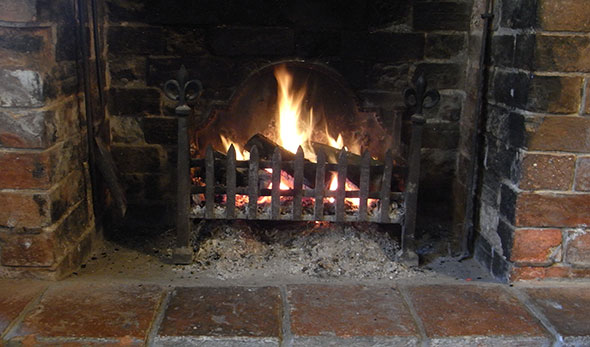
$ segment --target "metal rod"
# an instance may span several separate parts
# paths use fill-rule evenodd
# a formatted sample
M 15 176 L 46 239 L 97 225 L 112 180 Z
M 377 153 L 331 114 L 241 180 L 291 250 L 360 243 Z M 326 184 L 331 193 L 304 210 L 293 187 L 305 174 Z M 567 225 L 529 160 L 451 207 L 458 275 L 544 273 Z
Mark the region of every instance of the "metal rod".
M 281 167 L 281 153 L 279 148 L 276 148 L 273 153 L 272 158 L 272 175 L 271 182 L 272 186 L 271 199 L 271 216 L 273 220 L 278 220 L 280 217 L 280 196 L 281 194 L 280 189 Z
M 302 213 L 302 206 L 303 184 L 303 179 L 304 175 L 303 171 L 304 165 L 304 154 L 303 150 L 301 146 L 299 146 L 295 155 L 294 172 L 294 182 L 293 213 L 293 220 L 300 220 Z
M 316 154 L 316 159 L 317 163 L 316 170 L 316 179 L 314 193 L 315 202 L 314 209 L 314 216 L 315 220 L 320 221 L 324 219 L 324 194 L 325 168 L 325 164 L 326 156 L 324 150 L 319 150 Z
M 475 208 L 478 204 L 477 200 L 479 195 L 477 191 L 481 180 L 481 175 L 479 172 L 481 165 L 480 161 L 483 156 L 480 152 L 484 145 L 484 137 L 480 134 L 484 127 L 486 117 L 483 105 L 487 89 L 487 70 L 485 67 L 485 63 L 488 52 L 488 46 L 490 23 L 494 16 L 492 11 L 494 4 L 493 0 L 486 0 L 485 9 L 486 13 L 480 15 L 484 20 L 482 34 L 482 38 L 479 61 L 479 69 L 476 82 L 478 87 L 476 107 L 475 110 L 474 129 L 471 140 L 473 146 L 469 165 L 466 185 L 467 195 L 466 200 L 462 242 L 461 246 L 462 258 L 467 258 L 471 256 L 473 252 L 473 243 L 475 231 L 476 220 Z
M 236 176 L 235 167 L 236 153 L 233 143 L 228 150 L 227 154 L 226 165 L 226 218 L 231 219 L 235 218 L 235 205 L 236 183 Z
M 361 162 L 360 187 L 359 205 L 359 209 L 358 213 L 359 217 L 359 221 L 366 221 L 367 215 L 367 201 L 369 193 L 370 167 L 371 158 L 369 153 L 366 149 L 362 155 Z
M 345 185 L 347 177 L 347 155 L 346 151 L 342 149 L 338 157 L 337 183 L 336 208 L 336 222 L 343 222 L 345 217 L 345 196 L 346 192 L 345 189 Z
M 405 252 L 411 245 L 415 237 L 415 230 L 417 210 L 417 198 L 419 186 L 420 158 L 423 127 L 425 121 L 422 116 L 417 114 L 412 117 L 412 135 L 410 144 L 409 163 L 409 173 L 406 188 L 405 207 L 406 211 L 403 231 L 402 232 L 402 248 Z
M 248 176 L 248 195 L 249 199 L 248 204 L 248 218 L 254 220 L 257 216 L 258 187 L 259 154 L 257 146 L 253 146 L 250 151 L 249 167 Z

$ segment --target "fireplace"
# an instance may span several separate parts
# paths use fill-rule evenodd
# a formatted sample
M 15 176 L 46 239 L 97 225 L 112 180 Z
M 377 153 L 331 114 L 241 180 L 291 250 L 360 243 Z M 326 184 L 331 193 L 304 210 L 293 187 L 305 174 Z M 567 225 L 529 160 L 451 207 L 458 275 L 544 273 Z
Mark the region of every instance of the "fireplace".
M 584 277 L 588 275 L 588 161 L 588 65 L 582 54 L 586 41 L 588 7 L 583 0 L 473 0 L 401 1 L 356 0 L 345 7 L 337 1 L 251 1 L 246 5 L 230 0 L 215 1 L 61 0 L 3 1 L 0 5 L 0 233 L 0 275 L 60 278 L 72 272 L 111 229 L 118 213 L 126 212 L 124 223 L 129 226 L 156 225 L 166 228 L 176 224 L 177 182 L 178 128 L 177 103 L 163 95 L 164 84 L 184 63 L 190 77 L 201 80 L 204 90 L 191 107 L 190 123 L 207 130 L 206 119 L 222 119 L 223 110 L 230 110 L 242 83 L 258 73 L 274 79 L 266 67 L 278 62 L 315 62 L 342 80 L 353 100 L 348 110 L 378 125 L 387 124 L 386 134 L 402 134 L 391 137 L 393 162 L 410 154 L 413 112 L 405 105 L 403 94 L 423 74 L 440 95 L 439 105 L 424 111 L 416 224 L 418 239 L 439 242 L 451 254 L 475 255 L 497 277 L 505 280 L 553 277 Z M 201 151 L 193 164 L 206 165 L 206 145 L 192 148 Z M 403 174 L 391 181 L 394 189 L 408 188 Z M 258 131 L 241 140 L 225 137 L 244 146 Z M 369 154 L 382 161 L 385 156 L 369 146 Z M 368 194 L 379 191 L 378 186 L 369 184 Z M 257 195 L 273 192 L 263 185 Z M 302 190 L 302 200 L 316 187 Z M 357 198 L 351 189 L 343 199 Z M 327 172 L 338 165 L 326 162 Z M 418 247 L 417 252 L 428 252 L 428 247 Z M 328 131 L 333 138 L 342 130 Z

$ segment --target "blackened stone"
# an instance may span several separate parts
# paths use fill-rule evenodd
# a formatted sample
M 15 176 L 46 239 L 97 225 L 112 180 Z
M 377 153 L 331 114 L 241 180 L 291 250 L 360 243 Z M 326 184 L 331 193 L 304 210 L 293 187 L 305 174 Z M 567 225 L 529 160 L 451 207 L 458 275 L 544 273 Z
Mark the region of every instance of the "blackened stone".
M 314 30 L 323 29 L 364 29 L 367 27 L 366 20 L 366 6 L 364 0 L 349 0 L 344 5 L 342 1 L 336 0 L 315 1 L 313 0 L 299 0 L 297 1 L 288 1 L 286 5 L 287 18 L 292 22 L 295 27 Z
M 496 138 L 512 147 L 521 148 L 525 146 L 526 135 L 525 120 L 523 115 L 509 111 L 501 107 L 489 106 L 487 116 L 487 123 L 486 130 Z
M 142 1 L 140 0 L 107 0 L 107 8 L 110 20 L 116 22 L 137 22 L 151 24 L 195 25 L 221 24 L 226 9 L 225 0 L 216 1 L 204 0 L 177 0 L 173 1 L 159 0 Z
M 172 187 L 170 183 L 169 175 L 163 174 L 145 174 L 144 177 L 144 195 L 146 199 L 150 200 L 171 201 L 169 202 L 175 201 L 176 192 L 175 189 L 177 187 Z
M 36 0 L 5 0 L 0 3 L 0 20 L 10 22 L 28 22 L 33 21 L 36 15 Z
M 166 53 L 166 41 L 164 32 L 161 28 L 153 27 L 120 27 L 114 26 L 109 28 L 107 42 L 108 40 L 109 52 L 112 54 L 151 54 L 156 55 Z
M 547 112 L 552 113 L 574 113 L 578 112 L 579 106 L 581 101 L 582 87 L 582 77 L 542 76 L 535 75 L 530 84 L 529 95 L 527 102 L 526 108 L 531 111 Z
M 130 226 L 152 227 L 156 226 L 159 227 L 172 225 L 174 222 L 173 215 L 174 217 L 174 208 L 171 203 L 166 204 L 161 201 L 150 202 L 144 201 L 136 201 L 128 204 L 128 207 L 124 222 L 125 225 Z
M 335 56 L 339 54 L 341 41 L 340 34 L 339 32 L 331 31 L 302 31 L 295 34 L 295 51 L 297 56 L 308 58 L 314 57 L 315 58 L 329 56 Z
M 500 218 L 497 231 L 501 241 L 502 245 L 503 254 L 506 259 L 510 259 L 513 244 L 514 232 L 514 227 L 504 221 Z
M 492 247 L 484 237 L 480 235 L 477 235 L 475 241 L 474 252 L 474 256 L 477 261 L 486 269 L 491 272 L 492 264 Z
M 138 89 L 111 88 L 108 103 L 109 110 L 112 115 L 141 115 L 146 113 L 151 114 L 160 114 L 160 91 L 156 89 L 144 88 Z
M 71 95 L 78 92 L 79 85 L 78 82 L 78 75 L 77 66 L 75 61 L 62 61 L 61 63 L 54 66 L 49 73 L 44 75 L 43 92 L 47 99 L 54 99 L 60 95 Z
M 429 88 L 442 89 L 461 89 L 463 86 L 465 72 L 465 68 L 462 64 L 428 63 L 422 63 L 417 65 L 414 75 L 413 80 L 416 80 L 419 75 L 423 74 L 428 82 Z
M 37 0 L 37 20 L 43 22 L 48 21 L 53 22 L 74 24 L 76 19 L 75 0 Z
M 505 257 L 501 255 L 494 249 L 492 249 L 493 253 L 491 268 L 491 272 L 494 277 L 500 281 L 505 283 L 509 281 L 509 276 L 512 265 Z
M 459 120 L 461 116 L 463 101 L 463 96 L 459 93 L 443 93 L 439 102 L 435 107 L 428 109 L 423 110 L 424 116 L 428 119 L 436 119 L 448 121 L 455 122 Z
M 333 59 L 327 61 L 327 64 L 339 72 L 351 86 L 351 87 L 361 89 L 367 87 L 367 68 L 364 61 L 356 60 L 349 60 Z
M 455 2 L 445 1 L 435 2 L 415 1 L 413 11 L 413 19 L 414 29 L 420 31 L 446 30 L 469 31 L 471 9 L 468 2 Z
M 113 58 L 109 60 L 109 68 L 112 86 L 123 86 L 129 83 L 140 82 L 146 82 L 147 60 L 145 57 L 125 57 L 123 58 Z
M 428 34 L 426 38 L 426 44 L 425 55 L 427 58 L 444 59 L 449 59 L 456 56 L 466 49 L 465 43 L 465 35 L 461 34 Z
M 205 56 L 203 57 L 173 58 L 148 58 L 148 69 L 147 84 L 150 86 L 156 86 L 160 87 L 168 80 L 175 77 L 182 64 L 188 69 L 188 75 L 190 79 L 197 79 L 201 81 L 206 91 L 212 88 L 231 87 L 242 81 L 234 76 L 236 75 L 234 62 L 227 58 Z
M 143 121 L 143 126 L 145 138 L 147 143 L 158 144 L 167 144 L 176 145 L 178 140 L 177 118 L 161 117 L 145 117 Z
M 45 96 L 43 92 L 43 82 L 39 73 L 35 71 L 25 70 L 10 70 L 0 69 L 0 107 L 36 107 L 44 105 Z
M 409 20 L 409 16 L 411 9 L 411 4 L 409 0 L 392 1 L 384 0 L 369 0 L 367 6 L 368 23 L 370 28 L 375 27 L 383 27 L 392 25 L 405 23 Z
M 113 143 L 140 144 L 145 143 L 144 133 L 142 127 L 143 117 L 117 116 L 110 116 L 110 133 Z
M 345 32 L 342 36 L 342 55 L 358 59 L 365 59 L 391 63 L 421 60 L 424 56 L 424 50 L 425 38 L 423 34 L 409 33 L 401 33 L 379 32 L 372 33 L 360 32 Z
M 519 161 L 520 159 L 519 152 L 515 149 L 494 138 L 487 137 L 487 156 L 488 170 L 494 172 L 500 179 L 508 179 L 515 184 L 519 178 Z
M 521 34 L 516 36 L 515 54 L 514 61 L 514 67 L 527 70 L 532 70 L 534 61 L 535 50 L 536 40 L 536 35 L 532 34 Z
M 492 38 L 491 45 L 491 57 L 490 55 L 492 65 L 510 67 L 513 65 L 514 57 L 515 41 L 515 37 L 511 35 L 496 35 Z
M 536 25 L 537 15 L 537 0 L 510 0 L 508 1 L 502 1 L 501 16 L 501 21 L 500 23 L 502 27 L 506 27 L 514 29 L 522 29 L 531 28 Z
M 294 51 L 294 33 L 291 29 L 283 28 L 233 28 L 219 28 L 212 30 L 209 39 L 209 44 L 213 53 L 217 55 L 226 56 L 283 56 L 292 54 Z
M 459 130 L 459 125 L 456 123 L 427 123 L 424 128 L 422 148 L 454 149 L 456 149 L 460 137 Z
M 56 54 L 56 60 L 59 62 L 67 60 L 73 61 L 77 59 L 78 49 L 76 31 L 79 29 L 74 25 L 62 25 L 58 27 L 57 31 Z
M 289 8 L 290 2 L 285 0 L 275 0 L 271 1 L 265 0 L 252 0 L 246 1 L 222 0 L 220 1 L 208 1 L 212 3 L 219 3 L 214 10 L 212 5 L 207 6 L 213 11 L 219 13 L 219 17 L 223 24 L 231 25 L 260 26 L 280 26 L 288 24 L 293 20 L 288 16 L 293 13 L 291 8 Z M 306 2 L 297 1 L 293 2 L 300 5 Z
M 525 109 L 527 104 L 529 87 L 533 76 L 525 73 L 497 71 L 494 75 L 493 80 L 492 92 L 494 100 L 497 102 L 503 103 L 510 106 Z
M 443 196 L 448 193 L 450 195 L 455 166 L 457 152 L 453 150 L 431 149 L 426 149 L 422 149 L 421 157 L 420 190 L 425 189 L 440 190 L 440 192 L 435 193 L 435 196 L 444 200 Z
M 0 49 L 13 51 L 20 53 L 35 53 L 41 51 L 44 46 L 44 42 L 43 37 L 36 35 L 36 30 L 27 28 L 20 28 L 16 29 L 10 28 L 0 28 Z
M 512 188 L 507 185 L 503 184 L 501 188 L 500 212 L 505 218 L 509 222 L 513 224 L 515 219 L 515 213 L 517 194 Z
M 369 74 L 368 88 L 379 90 L 397 91 L 402 96 L 402 91 L 409 87 L 408 76 L 410 65 L 408 64 L 394 64 L 378 63 L 371 66 Z
M 167 55 L 184 56 L 189 56 L 202 55 L 208 52 L 207 51 L 205 41 L 205 30 L 189 27 L 174 27 L 170 28 L 165 28 L 164 33 L 166 37 L 166 49 Z
M 162 154 L 158 146 L 150 145 L 112 145 L 111 150 L 114 159 L 118 169 L 124 173 L 151 173 L 158 172 L 160 169 L 163 161 Z

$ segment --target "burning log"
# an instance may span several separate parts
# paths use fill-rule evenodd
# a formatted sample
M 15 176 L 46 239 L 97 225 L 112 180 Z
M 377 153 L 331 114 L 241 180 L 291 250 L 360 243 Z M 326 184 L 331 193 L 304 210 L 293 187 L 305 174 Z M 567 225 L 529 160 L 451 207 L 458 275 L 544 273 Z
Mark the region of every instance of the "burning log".
M 258 149 L 260 158 L 268 160 L 272 159 L 275 149 L 278 149 L 281 159 L 285 161 L 291 161 L 295 162 L 296 155 L 276 143 L 267 137 L 261 134 L 254 134 L 247 142 L 244 147 L 249 150 L 255 145 Z M 304 179 L 302 183 L 311 188 L 315 188 L 315 169 L 309 165 L 304 165 L 303 172 Z M 294 177 L 294 167 L 285 166 L 282 169 L 290 175 Z M 304 164 L 311 163 L 309 160 L 305 159 Z

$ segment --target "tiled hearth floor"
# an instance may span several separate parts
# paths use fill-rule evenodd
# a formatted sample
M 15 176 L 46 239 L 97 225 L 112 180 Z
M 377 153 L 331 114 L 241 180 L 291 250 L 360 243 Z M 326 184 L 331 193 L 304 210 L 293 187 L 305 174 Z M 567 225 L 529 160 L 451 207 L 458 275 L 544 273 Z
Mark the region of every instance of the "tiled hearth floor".
M 563 345 L 590 346 L 590 283 L 572 282 L 505 284 L 458 281 L 442 281 L 397 283 L 390 285 L 294 284 L 263 286 L 177 286 L 130 280 L 103 280 L 79 277 L 57 282 L 47 282 L 27 280 L 0 280 L 0 330 L 2 334 L 1 346 L 105 346 L 120 345 L 209 346 L 404 346 L 418 345 L 449 346 L 538 346 Z

